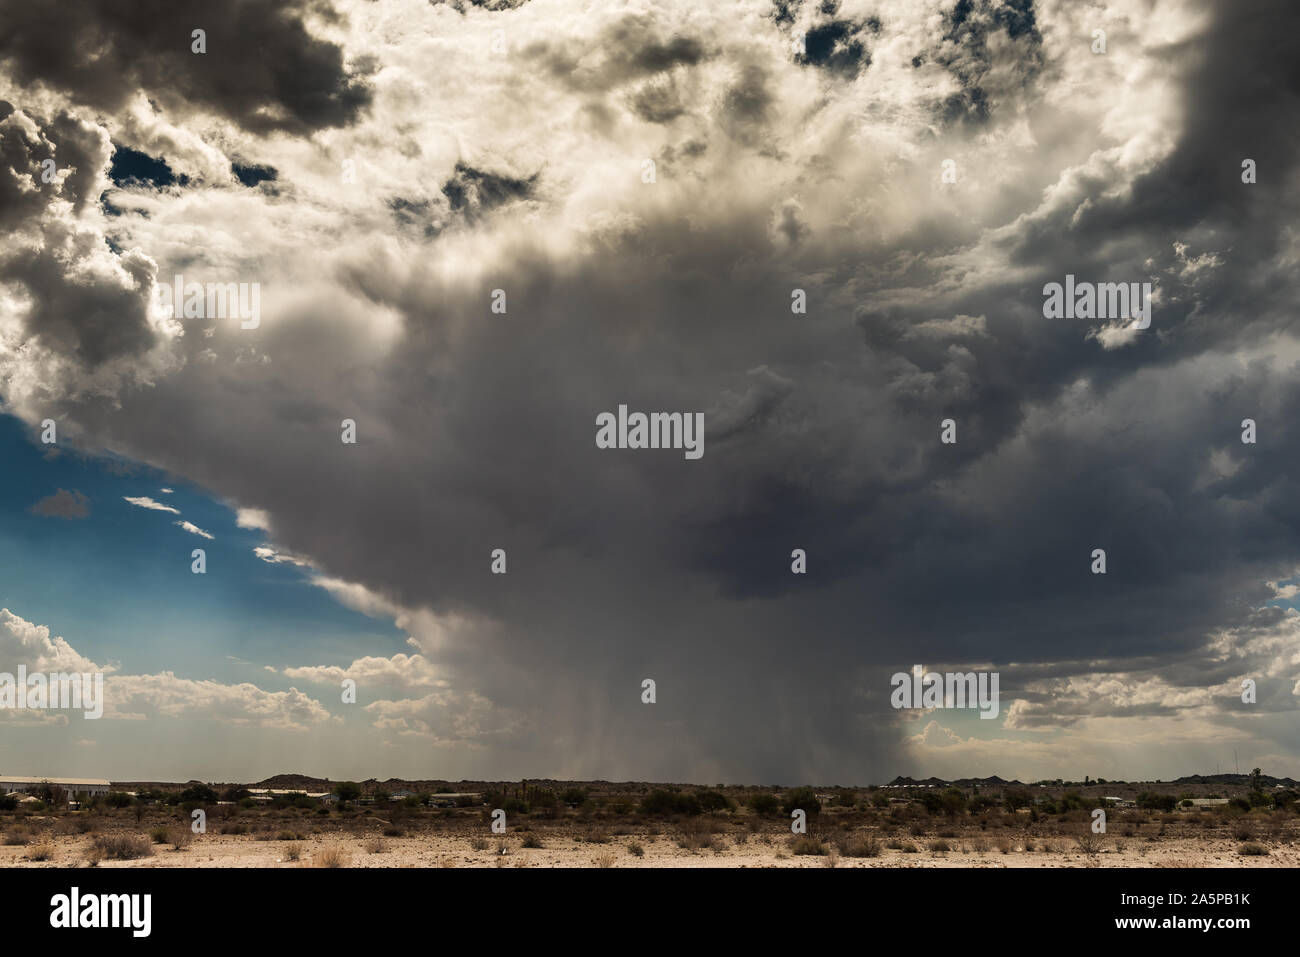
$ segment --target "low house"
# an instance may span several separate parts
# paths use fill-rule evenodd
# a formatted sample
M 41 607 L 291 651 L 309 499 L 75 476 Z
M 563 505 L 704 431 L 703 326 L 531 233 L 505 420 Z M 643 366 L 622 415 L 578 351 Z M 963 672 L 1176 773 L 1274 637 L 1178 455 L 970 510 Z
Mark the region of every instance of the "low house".
M 28 792 L 42 790 L 47 786 L 60 788 L 70 798 L 76 795 L 95 796 L 105 796 L 110 790 L 110 781 L 103 779 L 78 778 L 37 777 L 6 775 L 0 775 L 0 792 Z
M 1228 804 L 1229 800 L 1225 798 L 1194 798 L 1190 800 L 1191 806 L 1189 809 L 1194 810 L 1200 808 L 1219 806 Z
M 252 801 L 259 803 L 271 803 L 277 798 L 282 798 L 297 795 L 304 795 L 308 798 L 323 804 L 332 804 L 337 802 L 337 796 L 329 792 L 305 792 L 299 789 L 248 788 L 248 794 Z
M 459 793 L 439 793 L 431 796 L 430 803 L 435 806 L 446 807 L 481 803 L 483 794 L 475 792 L 461 792 Z

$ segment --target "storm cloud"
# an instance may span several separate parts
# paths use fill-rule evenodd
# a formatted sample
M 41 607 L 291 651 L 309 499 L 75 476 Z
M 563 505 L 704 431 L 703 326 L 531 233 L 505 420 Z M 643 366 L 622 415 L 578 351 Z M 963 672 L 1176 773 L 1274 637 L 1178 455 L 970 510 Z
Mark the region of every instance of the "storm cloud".
M 852 783 L 936 769 L 1025 777 L 1087 764 L 1107 776 L 1138 775 L 1160 760 L 1206 761 L 1217 740 L 1242 740 L 1296 772 L 1297 632 L 1288 589 L 1297 570 L 1300 340 L 1295 337 L 1297 12 L 1280 3 L 1136 3 L 1083 8 L 963 2 L 744 6 L 743 17 L 682 2 L 635 13 L 612 5 L 337 5 L 337 15 L 252 4 L 208 35 L 210 51 L 264 26 L 281 55 L 224 80 L 187 52 L 189 12 L 172 5 L 110 29 L 102 63 L 0 46 L 11 84 L 37 84 L 67 101 L 62 127 L 0 120 L 2 214 L 51 242 L 3 248 L 6 409 L 33 424 L 56 415 L 88 453 L 108 449 L 184 477 L 237 507 L 264 512 L 271 546 L 318 573 L 338 599 L 409 630 L 422 688 L 372 705 L 376 732 L 482 744 L 502 775 Z M 107 192 L 133 210 L 107 224 L 80 170 L 55 211 L 23 178 L 48 139 L 106 178 L 117 116 L 137 89 L 168 103 L 167 124 L 224 156 L 255 156 L 275 173 L 275 191 L 193 182 Z M 1004 719 L 995 731 L 927 727 L 888 706 L 889 676 L 917 664 L 1001 670 Z M 263 322 L 161 322 L 146 309 L 155 283 L 178 273 L 262 284 Z M 1043 287 L 1070 274 L 1099 282 L 1152 282 L 1152 325 L 1043 318 Z M 705 454 L 596 448 L 596 415 L 619 407 L 705 413 Z M 1129 747 L 1132 729 L 1173 717 L 1196 723 L 1204 748 Z M 79 378 L 40 379 L 23 348 L 84 370 L 138 363 L 89 394 Z M 392 671 L 361 656 L 277 664 L 306 679 Z M 9 34 L 33 29 L 35 13 L 9 10 Z M 1238 686 L 1259 677 L 1260 701 L 1247 713 Z M 370 59 L 375 65 L 364 88 L 343 64 Z M 657 704 L 640 703 L 642 679 L 657 681 Z M 223 116 L 220 137 L 189 111 Z M 356 445 L 340 442 L 341 420 L 356 421 Z M 1091 52 L 1093 27 L 1107 31 L 1107 53 Z M 807 574 L 792 574 L 792 550 L 807 552 Z M 508 553 L 507 574 L 491 573 L 496 548 Z M 1242 443 L 1243 419 L 1257 422 L 1258 442 Z M 1094 549 L 1106 550 L 1107 574 L 1093 574 Z

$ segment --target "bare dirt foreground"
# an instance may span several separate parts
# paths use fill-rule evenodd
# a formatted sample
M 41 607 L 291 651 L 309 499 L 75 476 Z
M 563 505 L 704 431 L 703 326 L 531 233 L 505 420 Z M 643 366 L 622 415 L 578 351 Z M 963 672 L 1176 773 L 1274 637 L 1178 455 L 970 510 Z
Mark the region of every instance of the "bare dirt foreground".
M 486 812 L 374 813 L 324 820 L 293 811 L 257 811 L 210 822 L 209 834 L 193 835 L 178 810 L 159 809 L 146 820 L 123 813 L 36 815 L 5 820 L 0 867 L 213 867 L 759 867 L 1106 867 L 1300 867 L 1300 819 L 1290 814 L 1228 816 L 1212 813 L 1130 811 L 1113 814 L 1106 835 L 1092 835 L 1086 818 L 1078 812 L 1029 821 L 1024 813 L 993 813 L 955 822 L 914 813 L 826 812 L 809 821 L 809 836 L 792 835 L 783 821 L 739 811 L 664 820 L 581 818 L 530 820 L 523 814 L 504 836 L 492 834 Z

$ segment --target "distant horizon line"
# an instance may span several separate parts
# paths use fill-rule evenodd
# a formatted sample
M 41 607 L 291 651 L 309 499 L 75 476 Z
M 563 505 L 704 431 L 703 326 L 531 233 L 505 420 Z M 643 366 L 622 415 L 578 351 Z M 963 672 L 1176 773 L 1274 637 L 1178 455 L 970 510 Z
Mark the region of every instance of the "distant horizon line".
M 1026 781 L 1018 778 L 1004 778 L 997 774 L 948 778 L 934 776 L 896 775 L 887 782 L 876 784 L 810 784 L 724 783 L 706 784 L 688 781 L 643 780 L 613 780 L 601 778 L 563 778 L 530 776 L 521 778 L 415 778 L 403 777 L 335 778 L 296 772 L 280 772 L 255 780 L 206 780 L 195 778 L 176 780 L 103 777 L 110 785 L 129 784 L 183 785 L 197 782 L 210 785 L 235 785 L 256 786 L 280 778 L 300 778 L 312 781 L 334 783 L 377 784 L 393 783 L 404 784 L 434 783 L 443 784 L 559 784 L 566 785 L 595 784 L 615 786 L 630 785 L 661 787 L 785 789 L 789 787 L 809 787 L 833 790 L 845 790 L 916 786 L 957 785 L 962 783 L 1024 785 L 1083 786 L 1121 784 L 1166 784 L 1195 779 L 1250 779 L 1251 772 L 1216 771 L 1212 773 L 1191 773 L 1172 778 L 1146 779 L 1111 778 L 1087 776 L 1083 779 L 1041 778 Z M 0 783 L 9 778 L 34 780 L 87 780 L 85 775 L 0 774 Z M 1300 783 L 1288 775 L 1272 775 L 1261 771 L 1261 778 L 1276 782 Z

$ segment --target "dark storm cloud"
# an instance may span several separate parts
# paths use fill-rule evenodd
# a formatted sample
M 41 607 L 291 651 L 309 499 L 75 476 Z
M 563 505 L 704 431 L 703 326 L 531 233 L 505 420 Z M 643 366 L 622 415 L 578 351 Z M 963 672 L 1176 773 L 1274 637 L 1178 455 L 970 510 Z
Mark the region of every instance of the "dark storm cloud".
M 1131 194 L 1122 197 L 1096 196 L 1067 224 L 1068 210 L 1056 219 L 1033 223 L 1008 252 L 1018 262 L 1043 265 L 1056 261 L 1086 266 L 1098 262 L 1099 246 L 1115 237 L 1139 237 L 1156 260 L 1162 284 L 1175 298 L 1164 318 L 1180 324 L 1176 347 L 1194 350 L 1290 326 L 1295 286 L 1274 267 L 1295 216 L 1295 196 L 1289 188 L 1300 162 L 1300 134 L 1293 124 L 1277 121 L 1300 110 L 1300 75 L 1294 67 L 1300 52 L 1300 7 L 1256 1 L 1219 6 L 1205 37 L 1179 51 L 1193 65 L 1182 88 L 1183 123 L 1177 146 L 1165 160 L 1135 180 Z M 1187 235 L 1205 235 L 1208 250 L 1220 253 L 1223 263 L 1212 283 L 1198 290 L 1194 302 L 1179 275 L 1172 240 Z M 1251 186 L 1242 182 L 1242 160 L 1256 160 L 1260 182 Z M 1193 323 L 1189 319 L 1193 306 L 1199 306 Z M 1133 276 L 1135 263 L 1124 268 Z
M 16 242 L 0 251 L 0 281 L 22 291 L 29 301 L 23 324 L 28 338 L 54 354 L 73 360 L 84 372 L 114 360 L 141 356 L 157 343 L 146 313 L 153 266 L 138 250 L 119 257 L 108 250 L 98 232 L 80 227 L 77 218 L 97 194 L 111 147 L 103 130 L 63 112 L 47 122 L 13 110 L 0 123 L 0 218 Z M 55 172 L 46 183 L 44 161 L 53 159 Z
M 762 65 L 751 63 L 744 68 L 737 80 L 727 91 L 720 106 L 718 120 L 719 126 L 734 139 L 747 145 L 758 145 L 761 141 L 773 102 L 773 97 L 768 87 L 768 73 Z
M 430 239 L 443 229 L 441 223 L 433 220 L 433 204 L 427 200 L 412 200 L 402 197 L 394 197 L 387 203 L 398 226 L 416 229 Z
M 0 223 L 7 227 L 43 209 L 48 201 L 48 193 L 41 193 L 41 161 L 46 152 L 52 155 L 52 150 L 20 124 L 6 120 L 0 122 Z M 7 118 L 13 115 L 12 107 L 5 103 L 0 112 Z
M 648 122 L 655 123 L 668 123 L 685 113 L 686 109 L 676 86 L 670 83 L 648 84 L 636 93 L 632 100 L 632 108 L 639 117 Z
M 692 36 L 666 32 L 651 13 L 628 12 L 604 27 L 595 39 L 575 39 L 566 43 L 536 42 L 524 46 L 521 52 L 525 58 L 539 63 L 556 79 L 575 88 L 590 92 L 602 91 L 681 68 L 693 67 L 710 60 L 711 52 L 701 40 Z
M 346 71 L 341 47 L 310 35 L 301 20 L 308 9 L 320 15 L 330 8 L 302 1 L 283 3 L 273 0 L 118 0 L 72 0 L 59 4 L 8 2 L 0 5 L 0 61 L 17 83 L 44 85 L 71 96 L 77 102 L 104 110 L 118 110 L 138 89 L 162 104 L 210 109 L 255 132 L 282 130 L 301 133 L 351 124 L 370 101 L 369 89 Z M 207 31 L 207 53 L 191 53 L 191 33 L 195 28 Z
M 57 354 L 76 360 L 83 368 L 92 369 L 112 360 L 143 355 L 157 343 L 156 335 L 147 318 L 154 267 L 139 253 L 131 251 L 117 260 L 127 276 L 125 283 L 117 274 L 94 271 L 69 272 L 70 260 L 86 242 L 99 242 L 98 238 L 64 235 L 59 244 L 36 249 L 25 249 L 0 259 L 0 281 L 20 283 L 33 300 L 25 322 L 31 339 Z
M 1224 178 L 1216 195 L 1158 172 L 1240 170 L 1239 144 L 1214 142 L 1218 122 L 1244 135 L 1274 128 L 1295 91 L 1286 38 L 1255 58 L 1264 29 L 1226 28 L 1236 6 L 1221 6 L 1222 25 L 1188 42 L 1175 61 L 1190 117 L 1172 153 L 1129 189 L 1103 158 L 1046 198 L 1037 190 L 993 225 L 922 218 L 882 241 L 872 217 L 816 215 L 813 201 L 854 204 L 837 169 L 810 159 L 798 178 L 802 215 L 784 185 L 763 191 L 752 168 L 720 185 L 664 175 L 679 201 L 636 211 L 565 258 L 522 240 L 497 249 L 496 273 L 479 281 L 444 280 L 432 269 L 448 230 L 408 264 L 359 251 L 330 278 L 358 300 L 401 316 L 396 342 L 377 355 L 360 334 L 305 307 L 259 329 L 255 341 L 275 362 L 254 368 L 192 361 L 182 375 L 123 397 L 121 413 L 87 401 L 61 410 L 105 442 L 273 516 L 276 545 L 407 606 L 475 618 L 468 636 L 436 650 L 437 661 L 501 706 L 531 715 L 541 753 L 604 777 L 634 766 L 644 777 L 709 767 L 721 778 L 862 781 L 892 776 L 902 751 L 886 699 L 890 674 L 920 661 L 992 662 L 1023 692 L 1025 727 L 1062 726 L 1095 714 L 1176 714 L 1176 694 L 1117 702 L 1104 688 L 1065 689 L 1078 673 L 1145 674 L 1177 690 L 1232 676 L 1206 649 L 1208 633 L 1235 626 L 1272 595 L 1265 583 L 1296 564 L 1300 391 L 1291 362 L 1270 360 L 1262 338 L 1282 328 L 1296 285 L 1281 251 L 1297 200 L 1281 166 L 1252 187 Z M 1037 26 L 1027 5 L 961 4 L 934 47 L 970 90 L 990 90 L 986 122 L 997 124 L 1001 95 L 1039 106 L 1024 78 L 1038 68 Z M 590 96 L 701 60 L 668 29 L 629 16 L 608 47 L 540 41 L 520 56 Z M 1043 319 L 1041 285 L 1065 276 L 1158 280 L 1162 295 L 1149 330 L 1124 348 L 1103 349 L 1080 321 Z M 772 145 L 760 133 L 780 115 L 780 84 L 740 56 L 718 99 L 719 127 L 699 132 L 699 167 L 724 150 L 741 166 Z M 595 448 L 595 416 L 623 403 L 636 410 L 705 412 L 705 455 Z M 468 212 L 524 199 L 523 179 L 457 166 L 444 197 Z M 1021 52 L 1020 67 L 998 88 L 986 37 L 998 30 Z M 1252 64 L 1224 83 L 1262 96 L 1258 113 L 1232 95 L 1199 97 L 1229 62 Z M 428 199 L 389 200 L 391 214 L 416 228 L 434 212 Z M 237 331 L 219 330 L 210 342 L 187 336 L 183 350 L 230 349 Z M 358 419 L 358 445 L 339 445 L 340 418 Z M 1259 418 L 1261 443 L 1242 446 L 1239 422 Z M 509 291 L 508 314 L 487 313 L 489 289 Z M 642 678 L 658 680 L 660 705 L 639 704 Z M 793 287 L 809 291 L 809 315 L 790 313 Z M 489 553 L 506 548 L 510 573 L 491 575 Z M 793 548 L 808 551 L 808 575 L 790 574 Z M 1108 575 L 1090 573 L 1092 549 L 1107 549 Z M 942 419 L 956 420 L 957 444 L 939 442 Z
M 101 167 L 103 146 L 101 131 L 65 112 L 61 112 L 48 121 L 16 111 L 11 104 L 0 101 L 0 223 L 11 228 L 42 212 L 55 198 L 71 202 L 74 213 L 80 213 L 94 194 Z M 52 175 L 47 176 L 46 160 L 54 162 Z

